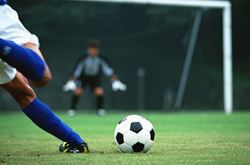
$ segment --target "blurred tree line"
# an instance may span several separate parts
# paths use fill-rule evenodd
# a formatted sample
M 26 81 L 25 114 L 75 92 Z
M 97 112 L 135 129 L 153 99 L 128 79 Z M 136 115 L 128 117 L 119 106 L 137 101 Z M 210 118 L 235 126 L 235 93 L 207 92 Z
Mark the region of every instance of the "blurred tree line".
M 106 95 L 105 104 L 108 109 L 137 109 L 137 77 L 136 72 L 138 68 L 143 67 L 146 71 L 145 81 L 146 85 L 145 94 L 145 109 L 162 109 L 164 102 L 164 91 L 171 90 L 173 100 L 177 92 L 183 65 L 197 8 L 190 8 L 163 6 L 121 4 L 47 0 L 40 1 L 26 0 L 20 1 L 8 0 L 9 5 L 18 12 L 21 21 L 29 31 L 39 36 L 42 52 L 53 73 L 54 78 L 50 85 L 42 89 L 35 89 L 39 98 L 55 109 L 68 109 L 71 93 L 62 93 L 61 86 L 66 83 L 77 60 L 81 54 L 86 48 L 85 44 L 89 39 L 96 38 L 102 42 L 102 49 L 114 67 L 120 79 L 128 85 L 128 90 L 124 92 L 112 92 L 108 78 L 103 77 L 103 83 Z M 201 24 L 183 102 L 182 109 L 223 109 L 222 32 L 222 10 L 216 9 L 206 9 L 203 13 Z M 246 91 L 250 89 L 248 73 L 250 68 L 249 64 L 250 60 L 248 43 L 250 22 L 248 21 L 250 2 L 245 0 L 232 0 L 233 38 L 234 84 L 235 90 L 234 100 L 236 109 L 249 109 L 250 105 L 246 99 L 250 96 Z M 83 97 L 82 103 L 79 104 L 79 108 L 94 109 L 93 93 L 87 92 Z M 0 91 L 0 97 L 8 101 L 0 103 L 2 109 L 15 109 L 9 103 L 11 99 L 7 94 Z M 169 104 L 173 105 L 173 101 Z

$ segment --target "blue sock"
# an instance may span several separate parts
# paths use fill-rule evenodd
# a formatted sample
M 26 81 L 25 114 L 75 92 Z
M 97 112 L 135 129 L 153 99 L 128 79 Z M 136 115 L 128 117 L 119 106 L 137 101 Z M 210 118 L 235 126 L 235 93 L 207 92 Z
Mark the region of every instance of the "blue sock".
M 18 70 L 20 72 L 27 78 L 31 80 L 40 80 L 43 76 L 45 69 L 45 64 L 42 58 L 36 53 L 32 50 L 21 46 L 11 41 L 7 41 L 0 38 L 0 58 L 7 63 Z
M 43 103 L 36 98 L 35 100 L 31 102 L 28 106 L 21 110 L 38 126 L 45 131 L 53 135 L 63 141 L 68 142 L 71 147 L 75 147 L 75 146 L 83 141 L 79 135 L 75 132 L 67 125 L 56 116 L 47 105 Z

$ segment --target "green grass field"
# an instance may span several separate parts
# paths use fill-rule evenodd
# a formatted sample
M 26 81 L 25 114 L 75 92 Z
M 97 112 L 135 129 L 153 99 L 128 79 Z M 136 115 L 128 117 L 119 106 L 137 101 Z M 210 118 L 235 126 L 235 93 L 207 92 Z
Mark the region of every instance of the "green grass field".
M 214 164 L 219 165 L 233 164 L 237 165 L 242 164 L 250 165 L 250 112 L 236 112 L 229 116 L 221 112 L 215 113 L 208 112 L 190 113 L 128 113 L 112 113 L 108 111 L 107 115 L 103 117 L 99 117 L 93 113 L 81 113 L 71 118 L 64 113 L 55 112 L 59 117 L 81 135 L 82 138 L 88 143 L 91 153 L 85 154 L 76 154 L 60 153 L 58 147 L 62 142 L 49 134 L 41 130 L 35 125 L 21 112 L 4 113 L 0 113 L 0 141 L 1 145 L 0 154 L 0 164 L 81 164 L 129 164 L 203 164 Z M 141 115 L 149 119 L 154 126 L 156 133 L 156 137 L 154 145 L 147 153 L 127 154 L 121 152 L 117 147 L 114 140 L 114 131 L 117 123 L 124 117 L 131 114 L 136 114 Z

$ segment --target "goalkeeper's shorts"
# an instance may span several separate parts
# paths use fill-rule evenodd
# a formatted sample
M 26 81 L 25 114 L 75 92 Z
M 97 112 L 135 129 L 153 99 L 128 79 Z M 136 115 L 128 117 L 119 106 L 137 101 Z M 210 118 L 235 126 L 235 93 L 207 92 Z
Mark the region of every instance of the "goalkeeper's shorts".
M 86 85 L 90 85 L 91 90 L 93 90 L 97 87 L 101 87 L 101 76 L 99 75 L 97 76 L 92 76 L 94 77 L 88 76 L 81 76 L 76 82 L 76 84 L 79 88 L 80 86 L 84 88 Z
M 10 6 L 6 4 L 4 5 L 0 5 L 0 38 L 6 40 L 12 41 L 19 45 L 23 45 L 28 42 L 37 45 L 38 48 L 39 46 L 39 41 L 36 35 L 30 33 L 23 25 L 19 20 L 17 12 L 10 7 Z M 5 84 L 9 82 L 13 79 L 14 79 L 16 73 L 16 69 L 8 65 L 8 64 L 1 60 L 1 57 L 0 59 L 0 84 Z

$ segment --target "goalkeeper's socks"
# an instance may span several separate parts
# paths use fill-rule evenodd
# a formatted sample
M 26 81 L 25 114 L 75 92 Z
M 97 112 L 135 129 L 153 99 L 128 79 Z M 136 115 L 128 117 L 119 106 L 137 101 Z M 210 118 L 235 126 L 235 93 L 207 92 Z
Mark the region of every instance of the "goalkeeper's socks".
M 71 102 L 70 110 L 71 109 L 72 109 L 76 110 L 76 106 L 80 98 L 80 96 L 74 95 L 73 96 Z
M 45 69 L 45 63 L 41 57 L 36 53 L 32 50 L 21 46 L 11 41 L 7 41 L 0 38 L 0 58 L 7 63 L 18 70 L 20 72 L 27 78 L 31 80 L 39 80 L 43 77 Z
M 104 100 L 103 96 L 97 96 L 96 99 L 97 106 L 97 110 L 100 109 L 104 108 L 103 107 L 103 100 Z
M 36 98 L 35 100 L 31 102 L 28 106 L 21 110 L 38 126 L 45 131 L 53 135 L 63 141 L 69 143 L 70 147 L 75 147 L 75 146 L 83 141 L 79 135 L 75 132 L 66 124 L 54 114 L 48 106 L 40 101 Z

